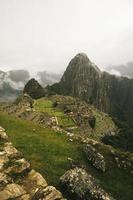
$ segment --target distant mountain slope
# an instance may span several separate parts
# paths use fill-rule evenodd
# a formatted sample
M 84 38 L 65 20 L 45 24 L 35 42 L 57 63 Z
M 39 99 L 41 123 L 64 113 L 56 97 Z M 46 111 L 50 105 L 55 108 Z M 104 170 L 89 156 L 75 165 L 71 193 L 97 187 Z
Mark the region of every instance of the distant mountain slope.
M 51 85 L 55 83 L 60 81 L 62 74 L 58 74 L 45 71 L 39 71 L 41 72 L 37 72 L 37 77 L 36 77 L 39 83 L 44 87 L 48 85 Z
M 9 70 L 11 71 L 3 72 L 5 71 L 0 71 L 0 101 L 13 101 L 21 92 L 24 88 L 25 84 L 29 81 L 31 77 L 30 73 L 26 70 Z M 60 74 L 51 73 L 44 71 L 39 71 L 41 72 L 36 72 L 35 76 L 40 84 L 44 87 L 47 85 L 50 85 L 54 83 L 59 81 L 61 76 Z
M 126 65 L 112 66 L 107 67 L 107 70 L 109 73 L 116 74 L 123 76 L 126 76 L 130 78 L 133 78 L 133 62 L 129 62 L 131 63 L 127 63 Z
M 90 61 L 86 55 L 81 53 L 81 54 L 76 55 L 70 62 L 61 80 L 58 84 L 55 84 L 51 87 L 49 89 L 58 93 L 62 94 L 75 96 L 95 105 L 95 106 L 101 110 L 110 114 L 113 116 L 125 121 L 133 127 L 133 79 L 129 79 L 125 77 L 117 77 L 106 72 L 102 72 Z
M 29 80 L 25 86 L 23 92 L 27 94 L 33 98 L 36 99 L 40 98 L 44 96 L 44 90 L 42 86 L 38 83 L 38 81 L 33 78 Z
M 6 72 L 0 71 L 0 101 L 4 101 L 13 100 L 19 95 L 25 84 L 28 81 L 29 77 L 29 72 L 25 70 L 13 70 Z

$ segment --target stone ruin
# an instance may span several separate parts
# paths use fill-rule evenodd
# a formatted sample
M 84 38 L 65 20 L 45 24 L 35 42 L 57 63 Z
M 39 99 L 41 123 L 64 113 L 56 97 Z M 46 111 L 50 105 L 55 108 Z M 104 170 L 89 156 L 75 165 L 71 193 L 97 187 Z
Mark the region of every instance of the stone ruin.
M 105 160 L 103 156 L 103 155 L 98 152 L 97 151 L 94 147 L 88 144 L 87 144 L 85 145 L 84 146 L 84 151 L 86 155 L 88 160 L 89 160 L 90 164 L 91 164 L 97 169 L 103 171 L 101 172 L 105 172 L 106 168 L 106 165 Z
M 60 191 L 58 191 L 55 187 L 51 186 L 48 185 L 46 181 L 41 174 L 37 172 L 33 169 L 31 169 L 30 163 L 23 158 L 23 156 L 21 152 L 20 152 L 10 143 L 7 135 L 2 127 L 0 127 L 0 200 L 53 200 L 64 200 L 62 195 Z

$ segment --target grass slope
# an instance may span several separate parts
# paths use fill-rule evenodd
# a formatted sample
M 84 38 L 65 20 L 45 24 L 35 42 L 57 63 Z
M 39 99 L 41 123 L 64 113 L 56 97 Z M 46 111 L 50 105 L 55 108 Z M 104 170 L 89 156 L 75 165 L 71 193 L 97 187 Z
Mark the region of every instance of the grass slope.
M 82 152 L 82 144 L 74 142 L 73 143 L 69 142 L 67 137 L 64 134 L 53 131 L 53 130 L 44 128 L 40 126 L 29 121 L 26 121 L 21 119 L 15 118 L 4 113 L 0 112 L 0 125 L 4 127 L 11 140 L 18 150 L 22 152 L 27 160 L 29 160 L 33 168 L 40 172 L 45 177 L 49 184 L 53 185 L 58 186 L 59 181 L 59 177 L 68 169 L 69 169 L 69 165 L 67 159 L 69 157 L 73 158 L 76 161 L 81 163 L 79 164 L 84 164 L 88 166 L 88 170 L 93 176 L 97 178 L 99 183 L 106 191 L 110 193 L 118 200 L 132 200 L 133 194 L 133 178 L 121 170 L 112 165 L 108 171 L 104 173 L 98 171 L 88 164 L 85 156 Z M 101 152 L 103 151 L 109 161 L 111 157 L 107 157 L 108 155 L 106 148 L 101 148 Z M 111 165 L 110 161 L 107 162 Z
M 21 119 L 15 118 L 4 113 L 0 112 L 0 125 L 4 127 L 5 128 L 8 135 L 15 146 L 18 149 L 24 153 L 25 158 L 31 162 L 32 167 L 44 175 L 50 184 L 57 185 L 59 180 L 59 177 L 69 168 L 67 158 L 70 157 L 77 161 L 81 160 L 81 163 L 85 163 L 85 158 L 83 154 L 81 149 L 81 145 L 80 145 L 76 143 L 71 144 L 71 143 L 66 136 L 62 133 L 56 132 L 51 129 L 47 129 L 40 126 L 32 122 L 23 120 Z
M 54 108 L 53 106 L 53 102 L 51 100 L 47 100 L 47 99 L 42 98 L 37 100 L 36 100 L 34 104 L 34 109 L 38 112 L 45 112 L 52 116 L 53 116 L 57 117 L 59 125 L 59 126 L 66 127 L 70 127 L 75 126 L 74 122 L 73 121 L 70 117 L 66 116 L 62 110 L 58 108 Z

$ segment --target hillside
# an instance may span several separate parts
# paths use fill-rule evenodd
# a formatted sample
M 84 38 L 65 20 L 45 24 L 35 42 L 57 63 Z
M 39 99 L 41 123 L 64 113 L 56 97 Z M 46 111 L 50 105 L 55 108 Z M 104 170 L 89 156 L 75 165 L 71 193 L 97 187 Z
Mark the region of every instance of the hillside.
M 77 137 L 83 136 L 84 137 L 95 137 L 99 139 L 117 130 L 117 129 L 114 123 L 110 117 L 106 114 L 97 110 L 94 106 L 90 105 L 89 105 L 85 102 L 78 99 L 79 98 L 75 98 L 68 96 L 54 95 L 49 97 L 39 98 L 41 99 L 34 100 L 30 97 L 24 93 L 15 103 L 4 106 L 0 109 L 6 111 L 7 113 L 24 119 L 36 122 L 46 127 L 63 130 L 70 132 L 74 132 Z
M 77 54 L 71 61 L 59 83 L 44 88 L 34 79 L 30 79 L 25 86 L 22 94 L 12 103 L 4 103 L 0 105 L 0 125 L 5 128 L 10 139 L 15 147 L 24 154 L 24 157 L 31 163 L 31 167 L 40 173 L 45 177 L 49 184 L 54 186 L 59 189 L 68 200 L 84 200 L 88 199 L 103 200 L 132 200 L 133 193 L 132 189 L 133 181 L 133 165 L 132 130 L 127 124 L 122 122 L 122 120 L 131 124 L 133 118 L 127 119 L 132 115 L 132 111 L 129 112 L 129 107 L 132 108 L 132 104 L 128 103 L 132 100 L 132 79 L 113 76 L 105 72 L 101 72 L 96 65 L 91 62 L 85 54 Z M 34 199 L 46 200 L 47 198 L 38 197 Z M 13 178 L 17 179 L 16 174 Z M 4 141 L 0 141 L 2 145 Z M 111 116 L 115 117 L 113 120 Z M 21 179 L 19 183 L 22 184 Z M 0 159 L 2 161 L 1 154 Z
M 132 154 L 115 149 L 108 145 L 104 145 L 101 141 L 104 136 L 117 134 L 117 128 L 110 117 L 106 114 L 99 111 L 92 106 L 85 103 L 85 102 L 73 97 L 56 95 L 35 100 L 26 95 L 24 95 L 15 103 L 1 107 L 2 112 L 0 112 L 0 124 L 5 128 L 10 139 L 18 150 L 24 153 L 24 157 L 30 162 L 32 167 L 39 172 L 45 177 L 49 184 L 53 185 L 60 189 L 69 199 L 78 199 L 71 194 L 71 190 L 69 187 L 69 195 L 63 190 L 66 178 L 73 175 L 68 173 L 76 173 L 77 168 L 79 167 L 81 174 L 83 169 L 88 173 L 91 181 L 95 180 L 93 184 L 99 185 L 96 190 L 102 194 L 104 190 L 99 190 L 98 187 L 102 188 L 111 196 L 118 200 L 132 200 L 132 165 Z M 84 196 L 85 195 L 85 191 L 82 187 Z M 81 181 L 77 174 L 74 175 L 78 178 Z M 82 184 L 79 184 L 79 191 Z M 74 171 L 69 171 L 70 169 L 74 169 Z M 59 180 L 63 181 L 61 185 Z M 67 174 L 64 173 L 68 170 Z M 79 193 L 75 194 L 79 196 Z M 74 189 L 75 185 L 73 185 Z M 95 117 L 95 124 L 94 120 Z
M 15 100 L 17 96 L 19 96 L 26 82 L 28 81 L 29 77 L 29 73 L 27 71 L 23 70 L 13 70 L 6 72 L 0 71 L 0 101 L 13 101 Z
M 12 101 L 12 102 L 21 94 L 23 90 L 25 85 L 31 78 L 30 72 L 26 70 L 9 70 L 11 71 L 3 72 L 5 71 L 0 71 L 0 102 L 1 102 L 8 101 L 6 102 Z M 32 76 L 36 77 L 36 78 L 43 87 L 45 87 L 48 85 L 54 84 L 55 83 L 59 81 L 61 76 L 60 74 L 53 73 L 45 71 L 38 71 Z
M 54 187 L 53 186 L 49 186 L 46 181 L 41 174 L 36 171 L 36 170 L 32 169 L 30 164 L 23 156 L 22 152 L 18 151 L 9 140 L 9 139 L 5 131 L 6 130 L 1 127 L 0 128 L 0 180 L 0 198 L 1 200 L 12 199 L 25 200 L 36 199 L 40 198 L 52 200 L 63 200 L 63 197 L 61 193 Z
M 85 54 L 81 53 L 82 54 L 77 54 L 70 62 L 64 74 L 59 83 L 55 84 L 48 88 L 51 91 L 61 94 L 74 96 L 86 101 L 87 103 L 91 103 L 92 104 L 102 111 L 108 113 L 112 116 L 119 119 L 119 120 L 124 121 L 130 126 L 133 126 L 133 103 L 132 105 L 133 97 L 133 79 L 129 79 L 125 77 L 117 77 L 106 72 L 101 72 L 95 64 L 93 64 Z

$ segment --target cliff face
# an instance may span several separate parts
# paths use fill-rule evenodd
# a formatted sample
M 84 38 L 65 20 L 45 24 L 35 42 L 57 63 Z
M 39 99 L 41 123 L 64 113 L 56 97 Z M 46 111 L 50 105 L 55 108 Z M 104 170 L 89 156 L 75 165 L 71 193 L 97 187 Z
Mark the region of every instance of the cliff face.
M 86 101 L 86 102 L 94 104 L 95 106 L 101 110 L 110 114 L 114 117 L 116 117 L 121 120 L 128 122 L 128 124 L 132 125 L 133 123 L 133 103 L 132 105 L 133 99 L 133 79 L 129 79 L 124 77 L 117 77 L 113 75 L 111 75 L 105 72 L 102 73 L 95 64 L 92 63 L 85 54 L 81 53 L 81 54 L 76 55 L 70 62 L 60 82 L 59 83 L 52 86 L 51 89 L 58 93 L 62 94 L 75 96 L 80 98 Z
M 71 60 L 60 82 L 60 84 L 63 89 L 62 92 L 68 95 L 72 95 L 80 97 L 81 99 L 85 99 L 88 101 L 94 101 L 97 97 L 97 95 L 98 85 L 101 73 L 99 69 L 95 65 L 91 63 L 87 56 L 84 54 L 78 54 Z
M 130 125 L 132 125 L 133 123 L 133 103 L 132 105 L 133 99 L 133 79 L 129 79 L 124 77 L 117 77 L 104 72 L 101 77 L 99 91 L 99 102 L 97 102 L 97 107 L 104 111 L 109 113 L 113 116 L 123 121 L 125 121 Z

